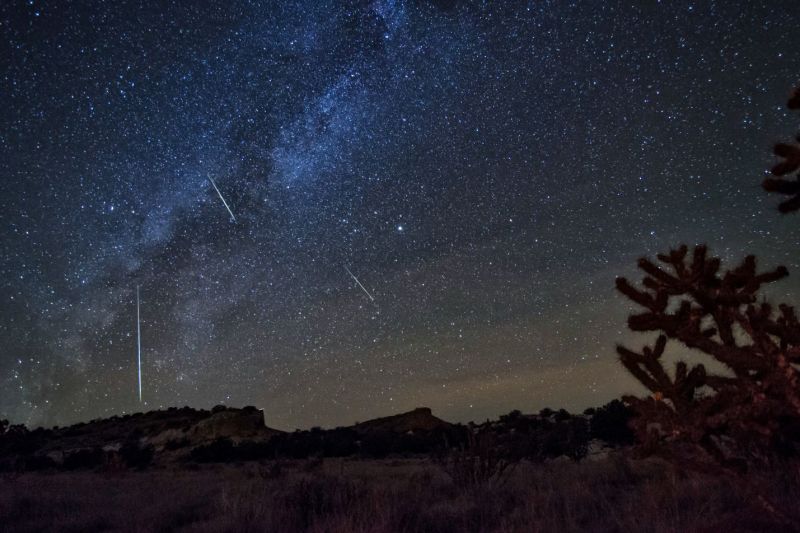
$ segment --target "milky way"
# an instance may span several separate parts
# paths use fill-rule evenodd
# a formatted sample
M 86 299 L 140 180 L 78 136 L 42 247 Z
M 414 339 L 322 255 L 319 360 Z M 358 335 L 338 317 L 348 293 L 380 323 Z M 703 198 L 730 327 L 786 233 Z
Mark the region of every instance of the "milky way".
M 335 426 L 426 405 L 448 420 L 479 420 L 517 408 L 528 412 L 545 406 L 581 409 L 638 389 L 615 360 L 615 342 L 639 343 L 624 327 L 630 307 L 613 290 L 614 276 L 634 274 L 636 257 L 684 243 L 706 242 L 728 261 L 754 251 L 765 268 L 783 262 L 794 274 L 776 296 L 800 301 L 797 218 L 781 218 L 758 184 L 771 163 L 770 144 L 793 133 L 797 123 L 783 105 L 800 72 L 800 9 L 789 2 L 627 2 L 171 2 L 11 2 L 0 4 L 2 63 L 0 121 L 0 419 L 50 425 L 167 406 L 257 405 L 273 427 Z M 143 404 L 138 403 L 136 356 L 136 286 L 141 285 Z

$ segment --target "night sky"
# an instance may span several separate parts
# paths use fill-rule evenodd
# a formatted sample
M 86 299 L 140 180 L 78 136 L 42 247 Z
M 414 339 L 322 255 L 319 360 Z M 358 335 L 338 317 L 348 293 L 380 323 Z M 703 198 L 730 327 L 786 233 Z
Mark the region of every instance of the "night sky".
M 339 425 L 425 406 L 450 421 L 484 420 L 517 408 L 530 413 L 546 406 L 582 410 L 639 389 L 618 363 L 613 348 L 618 341 L 636 347 L 648 339 L 626 331 L 625 318 L 633 307 L 613 290 L 617 274 L 635 277 L 635 259 L 683 243 L 706 242 L 727 261 L 755 252 L 765 268 L 785 263 L 792 275 L 776 287 L 779 298 L 800 303 L 800 220 L 776 213 L 779 199 L 763 193 L 759 183 L 773 161 L 770 145 L 795 133 L 798 121 L 783 106 L 800 73 L 800 6 L 790 1 L 495 2 L 391 1 L 45 2 L 0 2 L 0 417 L 32 425 L 50 425 L 170 406 L 254 405 L 264 409 L 267 425 L 283 429 Z M 141 286 L 143 405 L 137 401 L 136 289 Z

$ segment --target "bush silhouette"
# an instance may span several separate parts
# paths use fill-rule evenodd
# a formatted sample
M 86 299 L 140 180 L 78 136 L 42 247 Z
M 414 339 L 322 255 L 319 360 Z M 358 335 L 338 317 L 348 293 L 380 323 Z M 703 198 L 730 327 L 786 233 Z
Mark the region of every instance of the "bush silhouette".
M 33 455 L 26 458 L 24 464 L 26 471 L 35 471 L 53 469 L 58 466 L 52 458 L 45 455 Z
M 130 468 L 142 469 L 150 465 L 153 459 L 154 453 L 154 447 L 151 445 L 141 446 L 137 440 L 129 440 L 123 444 L 120 450 L 120 455 L 125 464 Z
M 565 456 L 577 461 L 585 457 L 588 451 L 589 432 L 587 422 L 581 418 L 572 418 L 570 419 L 563 419 L 552 427 L 545 435 L 542 445 L 542 454 L 543 458 L 553 458 Z
M 224 462 L 230 462 L 236 460 L 235 449 L 233 442 L 228 438 L 219 438 L 208 444 L 196 447 L 190 453 L 189 458 L 193 461 L 201 463 Z
M 774 146 L 774 153 L 783 160 L 774 166 L 770 171 L 776 178 L 768 178 L 763 181 L 763 189 L 790 197 L 779 204 L 779 210 L 784 213 L 800 210 L 800 134 L 790 143 L 779 143 Z M 788 102 L 787 107 L 792 110 L 800 110 L 800 85 L 793 92 Z M 785 176 L 797 171 L 794 180 L 789 180 Z
M 629 445 L 635 443 L 635 436 L 629 425 L 633 415 L 633 411 L 620 400 L 615 399 L 602 407 L 597 409 L 592 409 L 591 415 L 590 430 L 591 437 L 605 442 L 612 445 Z
M 776 314 L 771 305 L 758 299 L 761 286 L 779 280 L 788 274 L 783 266 L 767 273 L 757 273 L 755 256 L 749 256 L 736 268 L 720 274 L 720 259 L 708 256 L 705 246 L 697 246 L 689 261 L 687 246 L 658 256 L 664 268 L 642 258 L 638 265 L 646 274 L 642 289 L 635 288 L 623 278 L 617 279 L 617 289 L 645 309 L 642 313 L 631 315 L 627 323 L 633 331 L 656 331 L 661 333 L 652 347 L 646 346 L 640 354 L 619 345 L 620 362 L 653 394 L 648 398 L 624 398 L 640 416 L 634 419 L 634 428 L 640 438 L 652 446 L 664 441 L 680 442 L 694 461 L 743 469 L 752 461 L 763 459 L 773 451 L 795 452 L 794 429 L 800 422 L 800 375 L 793 365 L 800 362 L 800 326 L 792 308 L 782 304 Z M 661 360 L 668 338 L 704 353 L 726 367 L 728 374 L 712 374 L 700 363 L 691 368 L 683 361 L 676 364 L 673 378 L 665 369 Z
M 105 455 L 101 449 L 97 448 L 93 448 L 89 449 L 83 449 L 75 451 L 66 455 L 63 464 L 63 468 L 70 470 L 85 469 L 92 469 L 100 466 L 104 463 Z

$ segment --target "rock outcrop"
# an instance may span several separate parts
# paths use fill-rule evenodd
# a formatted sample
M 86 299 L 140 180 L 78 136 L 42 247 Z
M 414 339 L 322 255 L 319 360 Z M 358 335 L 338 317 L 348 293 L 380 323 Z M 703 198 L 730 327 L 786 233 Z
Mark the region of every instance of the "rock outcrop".
M 245 408 L 240 410 L 230 409 L 213 413 L 193 426 L 187 433 L 187 438 L 192 442 L 209 441 L 221 438 L 229 438 L 234 442 L 246 439 L 268 438 L 278 432 L 265 425 L 263 411 L 253 408 Z
M 452 425 L 434 416 L 430 408 L 420 407 L 408 412 L 386 417 L 378 418 L 354 425 L 354 428 L 358 433 L 377 432 L 404 433 L 418 431 L 431 431 L 437 429 L 448 427 Z
M 62 464 L 66 458 L 82 450 L 99 450 L 106 454 L 120 451 L 124 446 L 151 447 L 158 454 L 164 452 L 168 455 L 180 455 L 197 446 L 207 444 L 224 437 L 236 443 L 243 440 L 264 441 L 281 432 L 265 426 L 263 411 L 251 406 L 240 409 L 217 406 L 212 411 L 191 409 L 187 407 L 112 417 L 50 430 L 36 430 L 43 433 L 40 446 L 33 443 L 25 447 L 33 448 L 33 455 L 47 457 L 57 464 Z

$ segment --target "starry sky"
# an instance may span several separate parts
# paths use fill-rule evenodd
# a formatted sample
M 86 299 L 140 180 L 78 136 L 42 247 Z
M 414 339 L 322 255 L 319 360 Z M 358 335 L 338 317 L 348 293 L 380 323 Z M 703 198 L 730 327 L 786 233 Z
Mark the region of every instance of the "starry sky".
M 516 409 L 532 412 L 546 406 L 579 410 L 640 389 L 616 361 L 616 342 L 637 346 L 647 339 L 627 332 L 624 319 L 633 307 L 613 290 L 616 275 L 636 276 L 635 259 L 680 244 L 705 242 L 728 262 L 756 252 L 765 268 L 784 263 L 793 274 L 771 296 L 800 302 L 798 219 L 780 215 L 759 184 L 771 162 L 770 145 L 794 133 L 798 121 L 783 106 L 800 73 L 800 7 L 785 1 L 534 1 L 526 2 L 390 1 L 9 1 L 0 3 L 0 417 L 32 425 L 50 425 L 170 406 L 254 405 L 264 409 L 267 424 L 281 429 L 344 425 L 425 405 L 450 421 L 482 420 Z M 137 400 L 136 286 L 141 286 L 143 404 Z

